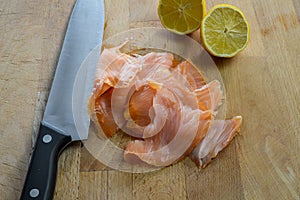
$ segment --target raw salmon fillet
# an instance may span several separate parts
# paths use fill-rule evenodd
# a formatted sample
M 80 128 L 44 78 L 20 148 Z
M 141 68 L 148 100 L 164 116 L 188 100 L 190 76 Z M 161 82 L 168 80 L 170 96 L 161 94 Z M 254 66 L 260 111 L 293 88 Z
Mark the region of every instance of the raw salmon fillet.
M 124 160 L 133 164 L 147 164 L 160 167 L 173 164 L 188 156 L 198 165 L 205 167 L 221 150 L 227 146 L 239 130 L 241 123 L 241 117 L 236 117 L 230 120 L 215 120 L 218 109 L 222 102 L 223 95 L 220 83 L 216 80 L 207 83 L 200 71 L 189 61 L 178 62 L 171 53 L 161 52 L 163 53 L 152 52 L 145 55 L 130 55 L 120 52 L 119 47 L 104 49 L 99 59 L 95 76 L 94 90 L 89 99 L 88 108 L 91 119 L 101 127 L 106 136 L 110 138 L 121 129 L 125 133 L 132 136 L 133 140 L 128 143 L 124 151 Z

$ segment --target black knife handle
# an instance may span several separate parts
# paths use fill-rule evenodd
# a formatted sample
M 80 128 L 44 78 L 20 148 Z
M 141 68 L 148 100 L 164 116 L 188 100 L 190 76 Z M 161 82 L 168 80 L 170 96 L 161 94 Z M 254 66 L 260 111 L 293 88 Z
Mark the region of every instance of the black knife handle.
M 69 136 L 63 135 L 41 124 L 38 136 L 32 156 L 24 185 L 20 199 L 23 200 L 49 200 L 53 199 L 53 195 L 55 187 L 57 172 L 57 168 L 58 160 L 60 153 L 71 141 L 71 137 Z

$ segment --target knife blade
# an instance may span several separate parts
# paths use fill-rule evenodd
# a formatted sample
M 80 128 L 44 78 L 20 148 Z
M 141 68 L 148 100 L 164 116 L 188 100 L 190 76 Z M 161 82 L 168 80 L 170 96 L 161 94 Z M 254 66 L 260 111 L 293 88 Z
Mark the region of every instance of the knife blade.
M 104 4 L 103 0 L 77 0 L 75 4 L 69 20 L 65 37 L 62 47 L 55 74 L 42 121 L 40 127 L 39 132 L 31 158 L 27 174 L 20 199 L 52 199 L 56 181 L 57 165 L 58 159 L 61 152 L 70 142 L 87 139 L 88 135 L 89 119 L 87 112 L 86 107 L 82 106 L 80 112 L 87 116 L 84 120 L 84 129 L 81 128 L 79 133 L 76 128 L 74 121 L 72 105 L 72 95 L 75 78 L 84 60 L 92 50 L 100 50 L 104 28 Z M 85 91 L 83 99 L 86 99 L 91 94 L 93 86 L 93 77 L 86 81 Z M 88 74 L 93 74 L 96 67 L 96 62 L 90 65 Z

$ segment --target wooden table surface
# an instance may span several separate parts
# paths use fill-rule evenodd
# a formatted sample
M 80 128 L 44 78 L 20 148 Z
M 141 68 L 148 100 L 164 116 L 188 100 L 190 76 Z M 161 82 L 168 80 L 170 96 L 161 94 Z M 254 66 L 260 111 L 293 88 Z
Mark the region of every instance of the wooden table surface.
M 145 174 L 131 174 L 110 170 L 94 160 L 80 143 L 75 143 L 62 154 L 59 163 L 59 171 L 54 199 L 72 200 L 77 199 L 87 200 L 93 199 L 210 199 L 300 199 L 300 117 L 300 0 L 257 0 L 253 1 L 239 0 L 212 0 L 207 2 L 208 9 L 219 3 L 229 3 L 235 5 L 243 10 L 251 26 L 251 40 L 247 48 L 233 59 L 214 59 L 222 75 L 227 93 L 227 117 L 243 115 L 244 122 L 240 133 L 228 148 L 221 153 L 205 170 L 200 170 L 188 159 L 162 170 Z M 42 115 L 64 36 L 67 22 L 75 0 L 62 1 L 56 0 L 0 0 L 0 151 L 0 198 L 5 200 L 18 199 L 27 170 L 31 146 L 36 134 L 36 129 Z M 147 26 L 160 26 L 156 12 L 157 0 L 105 0 L 106 26 L 104 38 L 131 28 Z M 199 42 L 199 32 L 191 36 Z

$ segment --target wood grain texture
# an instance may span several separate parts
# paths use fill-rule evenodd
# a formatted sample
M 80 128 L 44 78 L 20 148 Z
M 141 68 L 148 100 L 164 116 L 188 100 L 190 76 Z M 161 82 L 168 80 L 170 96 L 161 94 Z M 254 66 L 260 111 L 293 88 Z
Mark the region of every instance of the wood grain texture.
M 157 200 L 155 199 L 164 200 L 174 199 L 177 200 L 186 199 L 187 196 L 186 191 L 186 185 L 184 173 L 184 163 L 180 163 L 161 170 L 149 173 L 143 174 L 135 174 L 133 177 L 133 189 L 134 199 L 142 199 Z
M 107 199 L 111 200 L 118 199 L 130 200 L 133 199 L 133 175 L 129 173 L 125 173 L 116 171 L 108 171 L 108 182 Z
M 60 159 L 55 199 L 71 200 L 75 199 L 86 200 L 93 199 L 192 199 L 300 199 L 300 159 L 298 155 L 300 151 L 300 6 L 299 0 L 288 0 L 284 1 L 270 0 L 243 1 L 237 0 L 212 0 L 207 2 L 208 9 L 219 3 L 229 3 L 235 5 L 243 10 L 250 24 L 250 42 L 247 48 L 237 56 L 231 59 L 214 59 L 221 73 L 226 88 L 227 104 L 227 117 L 242 115 L 244 119 L 241 131 L 234 141 L 204 170 L 199 170 L 189 158 L 165 169 L 145 174 L 128 174 L 109 169 L 97 161 L 78 143 L 74 144 L 63 153 Z M 44 108 L 64 36 L 67 22 L 75 0 L 64 1 L 52 0 L 37 1 L 33 0 L 0 0 L 0 135 L 2 139 L 0 143 L 0 198 L 5 200 L 18 199 L 26 173 L 31 149 Z M 149 26 L 161 27 L 156 11 L 158 0 L 105 0 L 105 8 L 106 24 L 104 38 L 108 38 L 115 34 L 128 29 Z M 199 42 L 199 31 L 190 35 Z
M 13 3 L 5 1 L 0 1 L 0 36 L 0 104 L 0 133 L 1 137 L 0 146 L 0 193 L 2 199 L 17 199 L 21 190 L 27 168 L 29 157 L 29 153 L 31 150 L 31 139 L 36 96 L 39 82 L 40 65 L 42 58 L 42 37 L 40 33 L 43 32 L 43 14 L 40 9 L 42 4 L 34 1 L 25 1 L 17 3 Z M 31 7 L 37 8 L 33 11 Z
M 78 199 L 80 200 L 84 200 L 89 199 L 98 200 L 107 199 L 108 183 L 108 173 L 107 171 L 101 172 L 103 171 L 99 171 L 97 172 L 81 172 L 80 175 L 80 184 L 78 189 L 79 193 Z

